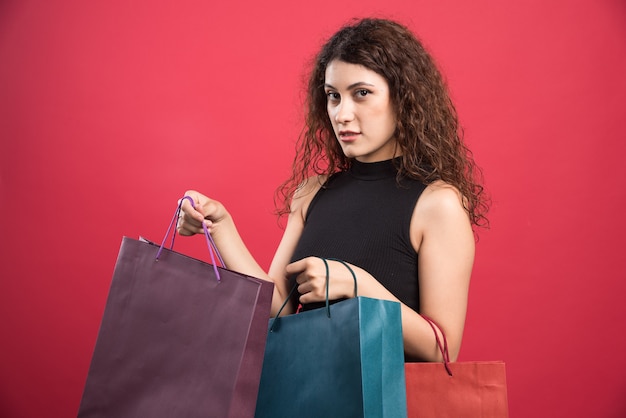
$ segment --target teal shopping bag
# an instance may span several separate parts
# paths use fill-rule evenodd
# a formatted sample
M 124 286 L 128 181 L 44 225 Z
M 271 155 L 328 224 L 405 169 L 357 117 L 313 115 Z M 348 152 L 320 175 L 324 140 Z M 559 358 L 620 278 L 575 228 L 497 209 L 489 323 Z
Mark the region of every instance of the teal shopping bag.
M 332 417 L 351 418 L 376 417 L 403 418 L 407 417 L 404 366 L 404 354 L 401 324 L 400 303 L 363 297 L 355 297 L 326 307 L 277 318 L 270 320 L 255 417 L 260 418 L 325 418 Z

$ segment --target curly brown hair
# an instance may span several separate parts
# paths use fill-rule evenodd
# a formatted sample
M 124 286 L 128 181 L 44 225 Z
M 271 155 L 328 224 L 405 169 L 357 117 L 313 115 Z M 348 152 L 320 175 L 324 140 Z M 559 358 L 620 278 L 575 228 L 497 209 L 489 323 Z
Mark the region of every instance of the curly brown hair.
M 299 185 L 312 175 L 327 175 L 348 169 L 352 160 L 345 156 L 335 136 L 327 111 L 327 98 L 324 87 L 326 69 L 331 61 L 338 60 L 348 63 L 361 65 L 379 74 L 387 81 L 397 121 L 395 137 L 401 152 L 398 175 L 416 179 L 426 184 L 441 180 L 456 187 L 464 198 L 464 205 L 472 224 L 478 226 L 488 226 L 486 215 L 488 204 L 482 184 L 482 172 L 475 163 L 471 152 L 464 144 L 456 110 L 451 100 L 445 83 L 434 61 L 421 43 L 409 29 L 393 21 L 383 19 L 365 18 L 345 26 L 330 38 L 318 54 L 309 78 L 306 103 L 308 111 L 305 118 L 306 126 L 297 142 L 291 177 L 283 183 L 277 191 L 277 201 L 281 201 L 278 212 L 281 216 L 290 212 L 290 203 Z

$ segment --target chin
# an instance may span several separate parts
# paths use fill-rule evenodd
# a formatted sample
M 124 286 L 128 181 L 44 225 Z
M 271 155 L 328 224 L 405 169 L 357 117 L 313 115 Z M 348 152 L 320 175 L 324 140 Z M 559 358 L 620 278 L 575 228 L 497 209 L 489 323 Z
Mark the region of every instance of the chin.
M 342 149 L 342 151 L 345 157 L 350 158 L 355 158 L 360 156 L 352 152 L 348 151 L 344 149 Z

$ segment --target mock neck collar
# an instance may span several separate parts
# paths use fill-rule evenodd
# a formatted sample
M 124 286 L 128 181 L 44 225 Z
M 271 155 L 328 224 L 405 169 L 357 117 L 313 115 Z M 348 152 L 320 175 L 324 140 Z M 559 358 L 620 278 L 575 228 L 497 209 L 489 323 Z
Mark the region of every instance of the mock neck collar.
M 368 163 L 360 162 L 354 158 L 351 162 L 351 165 L 349 169 L 349 173 L 356 178 L 366 180 L 377 180 L 391 177 L 396 178 L 398 170 L 397 170 L 396 166 L 399 162 L 401 157 L 395 157 L 397 158 L 376 162 Z

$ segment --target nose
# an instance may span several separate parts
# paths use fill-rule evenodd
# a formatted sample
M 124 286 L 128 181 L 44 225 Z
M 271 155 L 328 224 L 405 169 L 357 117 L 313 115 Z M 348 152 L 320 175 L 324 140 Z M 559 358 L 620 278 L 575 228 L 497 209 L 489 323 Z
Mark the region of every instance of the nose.
M 343 99 L 338 105 L 336 109 L 335 120 L 338 123 L 346 123 L 352 121 L 354 118 L 354 103 L 350 100 Z

